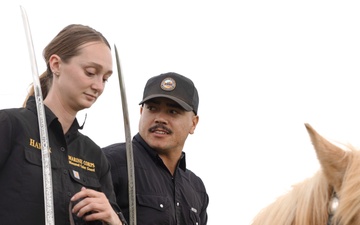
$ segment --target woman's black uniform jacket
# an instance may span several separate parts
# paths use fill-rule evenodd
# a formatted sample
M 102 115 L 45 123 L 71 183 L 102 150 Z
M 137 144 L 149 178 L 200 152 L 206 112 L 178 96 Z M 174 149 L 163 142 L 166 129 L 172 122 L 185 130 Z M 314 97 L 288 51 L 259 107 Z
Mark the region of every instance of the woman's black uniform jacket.
M 207 222 L 207 208 L 209 200 L 205 187 L 201 179 L 192 172 L 186 168 L 185 159 L 185 153 L 183 153 L 173 177 L 155 151 L 148 146 L 138 133 L 132 140 L 133 148 L 135 175 L 136 203 L 137 220 L 138 224 L 145 225 L 205 225 Z M 104 148 L 102 148 L 111 165 L 111 172 L 114 185 L 114 190 L 117 197 L 117 202 L 122 210 L 127 221 L 129 221 L 128 182 L 126 151 L 126 143 L 118 143 Z
M 35 97 L 30 97 L 25 108 L 0 110 L 0 225 L 16 224 L 37 225 L 45 224 L 43 181 L 40 138 Z M 51 158 L 53 189 L 55 225 L 69 225 L 69 199 L 83 187 L 90 188 L 105 193 L 116 212 L 120 211 L 117 205 L 112 185 L 109 163 L 98 145 L 78 131 L 79 127 L 76 119 L 65 136 L 57 117 L 45 106 L 49 143 Z M 75 217 L 77 225 L 86 223 L 82 219 Z M 102 224 L 100 221 L 86 224 Z

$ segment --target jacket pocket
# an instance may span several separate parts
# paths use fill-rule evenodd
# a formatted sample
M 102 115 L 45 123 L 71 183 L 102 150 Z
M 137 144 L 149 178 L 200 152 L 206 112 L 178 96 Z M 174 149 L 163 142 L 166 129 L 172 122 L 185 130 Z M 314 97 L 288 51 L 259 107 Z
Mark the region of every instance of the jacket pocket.
M 163 212 L 167 210 L 170 206 L 168 201 L 166 197 L 162 196 L 150 195 L 142 195 L 138 194 L 137 197 L 138 204 L 141 206 L 147 207 Z
M 15 178 L 20 181 L 21 186 L 24 187 L 20 190 L 21 192 L 21 196 L 24 201 L 39 204 L 44 204 L 43 178 L 42 159 L 41 151 L 27 148 L 25 148 L 24 151 L 25 162 L 22 166 L 23 176 Z
M 90 173 L 85 173 L 82 171 L 73 170 L 69 169 L 69 172 L 70 176 L 75 183 L 77 183 L 82 186 L 93 189 L 99 191 L 101 191 L 101 185 L 98 178 L 92 176 L 88 174 Z
M 138 208 L 137 213 L 138 224 L 165 225 L 173 224 L 173 219 L 170 201 L 166 196 L 156 195 L 151 195 L 137 194 L 136 199 L 137 197 L 137 204 Z

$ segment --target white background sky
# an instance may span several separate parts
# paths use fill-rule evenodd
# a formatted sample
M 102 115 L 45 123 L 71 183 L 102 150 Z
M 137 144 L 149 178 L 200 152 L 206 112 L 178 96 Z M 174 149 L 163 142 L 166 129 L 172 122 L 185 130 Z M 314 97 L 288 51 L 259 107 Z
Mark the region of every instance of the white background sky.
M 190 136 L 184 150 L 187 154 L 187 166 L 205 181 L 210 198 L 208 225 L 225 224 L 236 224 L 247 225 L 259 210 L 290 188 L 293 184 L 313 175 L 319 166 L 304 125 L 306 121 L 329 139 L 360 146 L 360 91 L 359 87 L 360 35 L 360 3 L 356 1 L 321 1 L 317 0 L 287 1 L 274 0 L 238 1 L 82 1 L 19 1 L 13 0 L 0 2 L 0 59 L 1 73 L 0 108 L 18 107 L 22 105 L 32 78 L 30 63 L 19 5 L 25 6 L 29 18 L 40 74 L 46 69 L 41 53 L 44 47 L 66 25 L 73 23 L 89 25 L 103 33 L 119 50 L 128 99 L 132 136 L 137 132 L 139 113 L 138 103 L 141 99 L 143 88 L 148 78 L 166 72 L 176 72 L 187 76 L 193 80 L 198 88 L 200 99 L 199 113 L 200 121 L 194 135 Z M 78 115 L 80 124 L 87 112 L 87 119 L 84 132 L 101 146 L 125 140 L 118 78 L 116 73 L 110 79 L 103 95 L 93 107 Z

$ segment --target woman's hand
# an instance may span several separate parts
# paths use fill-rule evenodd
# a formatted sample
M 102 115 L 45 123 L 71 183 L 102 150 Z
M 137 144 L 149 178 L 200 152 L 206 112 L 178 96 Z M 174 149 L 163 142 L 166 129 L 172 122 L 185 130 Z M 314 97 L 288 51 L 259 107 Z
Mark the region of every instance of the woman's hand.
M 113 225 L 122 225 L 122 223 L 117 215 L 113 209 L 109 201 L 104 193 L 82 187 L 80 192 L 76 193 L 71 199 L 72 202 L 77 202 L 72 209 L 72 213 L 76 214 L 77 217 L 81 217 L 86 221 L 94 221 L 99 220 L 106 224 Z

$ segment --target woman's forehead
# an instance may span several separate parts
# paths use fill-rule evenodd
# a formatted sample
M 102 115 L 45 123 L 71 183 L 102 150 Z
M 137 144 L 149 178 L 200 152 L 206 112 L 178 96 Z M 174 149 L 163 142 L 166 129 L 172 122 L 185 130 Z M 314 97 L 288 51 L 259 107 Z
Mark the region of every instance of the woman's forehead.
M 102 42 L 91 42 L 85 44 L 80 47 L 79 54 L 78 56 L 81 61 L 90 65 L 93 64 L 93 65 L 97 65 L 97 67 L 107 70 L 111 70 L 112 72 L 112 57 L 110 48 L 104 43 Z

